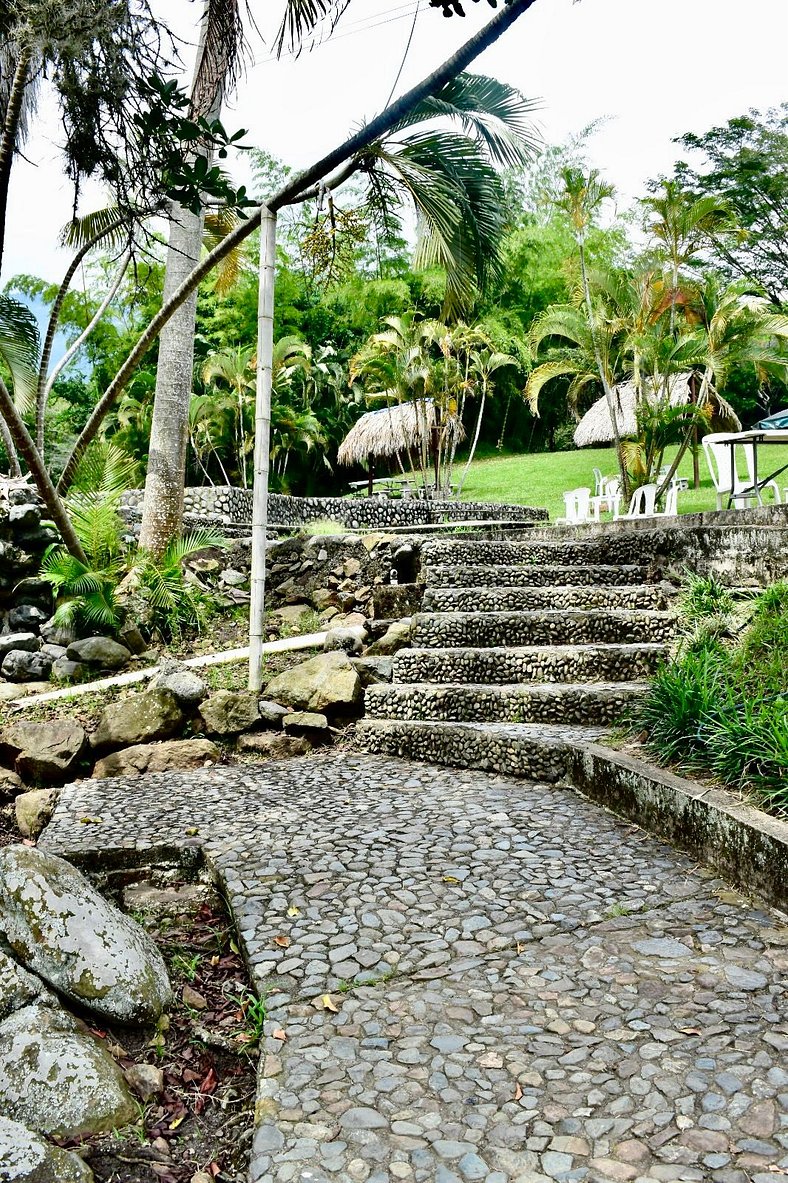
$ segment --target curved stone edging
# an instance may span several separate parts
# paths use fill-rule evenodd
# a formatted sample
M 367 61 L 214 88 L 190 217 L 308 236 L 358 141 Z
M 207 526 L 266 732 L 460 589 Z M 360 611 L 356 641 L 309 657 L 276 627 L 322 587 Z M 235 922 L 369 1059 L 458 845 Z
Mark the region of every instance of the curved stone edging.
M 788 910 L 788 823 L 756 809 L 722 789 L 700 785 L 628 755 L 593 744 L 566 744 L 567 779 L 578 792 L 705 862 L 744 889 L 753 892 L 776 907 Z

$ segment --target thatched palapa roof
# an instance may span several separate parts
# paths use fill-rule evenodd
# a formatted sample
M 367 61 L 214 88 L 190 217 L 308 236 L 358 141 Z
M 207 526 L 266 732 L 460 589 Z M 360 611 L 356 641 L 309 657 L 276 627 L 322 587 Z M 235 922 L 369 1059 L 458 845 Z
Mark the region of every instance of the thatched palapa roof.
M 412 449 L 418 450 L 429 445 L 431 432 L 436 423 L 435 405 L 432 399 L 422 399 L 396 404 L 366 413 L 354 425 L 340 446 L 337 457 L 339 464 L 348 465 L 366 463 L 370 455 L 377 457 L 393 455 L 403 450 Z M 459 427 L 461 440 L 465 435 L 456 418 L 453 422 Z
M 596 401 L 582 418 L 574 433 L 574 442 L 577 448 L 610 443 L 614 438 L 612 422 L 605 395 Z M 626 438 L 637 434 L 636 410 L 636 389 L 633 380 L 614 386 L 615 416 L 620 437 Z M 741 423 L 728 403 L 717 394 L 712 393 L 713 430 L 741 431 Z M 681 373 L 669 377 L 670 406 L 686 405 L 690 400 L 690 373 Z M 657 398 L 648 381 L 645 385 L 645 395 L 651 400 Z

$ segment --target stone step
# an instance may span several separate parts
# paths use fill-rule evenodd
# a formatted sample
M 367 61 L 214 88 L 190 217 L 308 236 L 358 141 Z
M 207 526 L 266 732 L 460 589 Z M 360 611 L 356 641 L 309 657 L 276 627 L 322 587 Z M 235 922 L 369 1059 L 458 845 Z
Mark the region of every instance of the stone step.
M 595 608 L 620 608 L 638 610 L 666 610 L 671 599 L 664 584 L 645 584 L 643 585 L 606 587 L 602 586 L 530 587 L 505 586 L 481 588 L 457 586 L 450 588 L 427 588 L 422 605 L 422 611 L 448 612 L 452 611 L 467 612 L 523 611 L 528 610 L 568 608 L 590 609 Z M 508 568 L 501 572 L 505 579 L 508 574 Z
M 617 643 L 665 642 L 672 638 L 676 627 L 676 616 L 667 612 L 642 612 L 619 609 L 589 610 L 562 609 L 526 612 L 420 613 L 413 618 L 411 644 L 416 648 L 476 647 L 538 645 L 608 642 Z
M 471 768 L 525 778 L 534 781 L 555 782 L 565 776 L 568 745 L 583 742 L 596 742 L 604 733 L 605 729 L 525 724 L 479 724 L 448 722 L 412 722 L 365 719 L 356 726 L 355 742 L 362 750 L 456 767 Z
M 435 683 L 505 684 L 542 682 L 637 681 L 649 678 L 668 655 L 669 647 L 661 643 L 613 644 L 556 645 L 521 647 L 403 649 L 394 657 L 394 683 L 430 682 Z
M 612 726 L 647 689 L 647 683 L 551 683 L 526 685 L 422 684 L 375 685 L 368 688 L 365 697 L 365 711 L 368 718 L 404 721 L 446 721 L 488 723 L 538 723 Z
M 506 586 L 515 587 L 592 586 L 641 585 L 647 582 L 648 568 L 642 565 L 630 564 L 615 565 L 597 564 L 586 567 L 574 565 L 549 565 L 532 563 L 505 567 L 485 565 L 457 565 L 427 564 L 424 569 L 427 588 L 451 588 L 496 587 L 505 582 Z
M 649 543 L 642 531 L 630 533 L 611 533 L 581 541 L 570 541 L 442 539 L 433 541 L 425 545 L 422 551 L 422 561 L 429 566 L 444 565 L 483 565 L 488 566 L 538 564 L 591 566 L 596 563 L 613 564 L 643 564 L 651 559 Z

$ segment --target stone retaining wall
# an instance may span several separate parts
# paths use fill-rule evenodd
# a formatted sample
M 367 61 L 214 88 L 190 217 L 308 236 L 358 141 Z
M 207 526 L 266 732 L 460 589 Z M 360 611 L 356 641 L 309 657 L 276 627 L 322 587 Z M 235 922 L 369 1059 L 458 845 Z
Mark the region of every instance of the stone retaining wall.
M 404 527 L 449 522 L 502 520 L 518 522 L 547 522 L 548 514 L 545 509 L 485 502 L 429 501 L 412 498 L 393 499 L 382 496 L 352 498 L 328 497 L 297 497 L 269 494 L 269 520 L 272 525 L 294 527 L 325 519 L 334 520 L 350 529 L 369 528 Z M 249 525 L 252 514 L 252 490 L 223 486 L 189 488 L 185 490 L 184 513 L 207 522 L 228 525 Z M 143 489 L 127 491 L 123 496 L 122 507 L 131 518 L 137 516 L 142 508 Z

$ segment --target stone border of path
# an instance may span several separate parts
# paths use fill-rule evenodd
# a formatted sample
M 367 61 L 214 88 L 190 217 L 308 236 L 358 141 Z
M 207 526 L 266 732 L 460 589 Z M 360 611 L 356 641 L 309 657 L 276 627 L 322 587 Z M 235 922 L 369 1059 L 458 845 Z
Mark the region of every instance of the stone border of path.
M 765 814 L 723 790 L 689 781 L 638 759 L 595 744 L 569 743 L 566 747 L 567 780 L 580 794 L 641 826 L 645 830 L 714 867 L 727 878 L 777 907 L 788 911 L 788 822 Z

